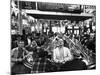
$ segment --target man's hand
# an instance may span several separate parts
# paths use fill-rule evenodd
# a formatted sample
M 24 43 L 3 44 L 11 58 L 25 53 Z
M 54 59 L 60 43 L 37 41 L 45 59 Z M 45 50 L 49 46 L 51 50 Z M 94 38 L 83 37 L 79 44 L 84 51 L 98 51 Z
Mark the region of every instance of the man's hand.
M 15 58 L 11 58 L 12 63 L 13 62 L 16 62 L 18 60 Z
M 62 63 L 63 64 L 67 63 L 66 62 L 65 59 Z
M 18 59 L 16 60 L 18 61 L 22 61 L 24 59 L 20 58 Z
M 58 63 L 60 63 L 64 64 L 65 63 L 64 60 L 59 60 Z

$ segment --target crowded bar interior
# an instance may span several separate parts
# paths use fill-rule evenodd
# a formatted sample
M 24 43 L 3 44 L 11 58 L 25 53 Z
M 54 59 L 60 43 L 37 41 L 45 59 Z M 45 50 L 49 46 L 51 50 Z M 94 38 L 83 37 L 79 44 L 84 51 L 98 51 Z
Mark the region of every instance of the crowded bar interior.
M 96 6 L 92 5 L 69 4 L 60 3 L 40 2 L 33 1 L 17 0 L 11 0 L 11 73 L 14 74 L 23 74 L 30 73 L 28 74 L 37 73 L 53 72 L 66 71 L 83 70 L 87 70 L 96 69 Z M 65 60 L 60 60 L 60 57 L 59 55 L 57 60 L 56 56 L 58 52 L 58 55 L 62 54 L 61 56 L 63 56 L 67 54 L 68 55 L 68 59 L 67 60 L 67 56 L 65 57 L 66 59 Z M 59 50 L 62 45 L 62 48 L 63 48 L 65 53 L 63 55 L 63 51 L 56 51 Z M 63 59 L 65 58 L 64 57 L 62 57 Z

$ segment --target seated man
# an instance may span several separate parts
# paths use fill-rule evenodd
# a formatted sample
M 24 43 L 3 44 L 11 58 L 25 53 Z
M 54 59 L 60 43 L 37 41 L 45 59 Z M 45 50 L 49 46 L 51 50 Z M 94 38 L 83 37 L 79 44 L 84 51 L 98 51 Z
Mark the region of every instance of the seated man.
M 53 58 L 54 62 L 58 64 L 57 67 L 58 65 L 58 70 L 61 71 L 65 71 L 78 70 L 82 70 L 86 69 L 86 64 L 80 60 L 79 59 L 75 59 L 70 50 L 62 45 L 64 45 L 64 44 L 62 39 L 59 39 L 59 46 L 55 49 L 53 51 Z
M 59 39 L 58 43 L 59 41 L 59 46 L 55 49 L 53 51 L 53 60 L 57 63 L 66 63 L 64 62 L 69 61 L 73 59 L 73 57 L 69 49 L 68 48 L 63 46 L 64 44 L 62 39 Z

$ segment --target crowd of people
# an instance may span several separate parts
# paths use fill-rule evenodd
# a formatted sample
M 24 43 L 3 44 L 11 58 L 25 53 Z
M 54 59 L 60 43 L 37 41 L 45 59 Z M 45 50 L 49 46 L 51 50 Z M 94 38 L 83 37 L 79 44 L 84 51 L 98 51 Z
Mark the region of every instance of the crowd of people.
M 96 25 L 91 22 L 93 22 L 92 18 L 90 23 L 88 24 L 86 20 L 87 25 L 84 24 L 83 26 L 83 22 L 76 23 L 76 21 L 65 20 L 53 21 L 47 20 L 47 22 L 46 23 L 46 19 L 37 19 L 25 13 L 27 12 L 23 11 L 20 11 L 18 7 L 19 7 L 17 2 L 12 0 L 11 3 L 11 30 L 13 34 L 11 36 L 11 73 L 12 75 L 19 74 L 28 74 L 35 73 L 54 72 L 64 71 L 83 70 L 94 69 L 96 68 L 95 64 L 96 64 L 96 42 L 96 33 L 94 29 L 94 32 L 92 26 L 94 26 Z M 18 22 L 21 20 L 22 20 L 22 22 Z M 77 28 L 75 30 L 75 27 L 79 27 Z M 76 17 L 75 20 L 77 19 Z M 49 24 L 50 21 L 50 26 Z M 64 28 L 63 26 L 64 24 Z M 25 30 L 26 28 L 26 32 Z M 92 64 L 92 68 L 91 66 Z M 85 24 L 85 21 L 84 22 Z M 95 24 L 95 21 L 94 22 Z M 22 24 L 19 24 L 20 23 Z M 68 28 L 69 27 L 71 28 Z
M 78 42 L 78 39 L 74 37 L 74 35 L 67 36 L 66 34 L 58 33 L 52 33 L 47 35 L 46 33 L 42 33 L 32 32 L 32 33 L 20 35 L 12 35 L 11 40 L 12 40 L 11 43 L 11 73 L 14 74 L 18 74 L 35 73 L 39 73 L 50 72 L 65 71 L 80 70 L 84 70 L 88 69 L 87 64 L 87 62 L 83 61 L 84 59 L 82 58 L 83 56 L 80 50 L 71 50 L 71 44 L 70 42 L 72 41 L 73 42 L 75 43 L 75 38 Z M 86 46 L 83 40 L 85 39 L 82 39 L 82 42 L 80 41 L 82 44 Z M 91 47 L 88 41 L 87 47 Z M 93 42 L 93 36 L 90 40 L 92 39 Z M 70 38 L 72 40 L 70 41 L 69 42 Z M 96 51 L 94 49 L 92 50 Z M 94 48 L 96 47 L 92 47 Z

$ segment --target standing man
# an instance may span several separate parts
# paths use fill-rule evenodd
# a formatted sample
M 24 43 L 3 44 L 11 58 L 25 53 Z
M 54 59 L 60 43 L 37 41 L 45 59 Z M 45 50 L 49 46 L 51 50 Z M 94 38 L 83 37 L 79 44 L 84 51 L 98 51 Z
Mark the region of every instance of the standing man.
M 17 47 L 13 49 L 12 48 L 11 55 L 11 66 L 12 64 L 11 70 L 11 74 L 17 74 L 30 73 L 30 69 L 25 66 L 24 67 L 23 61 L 25 57 L 28 53 L 29 52 L 25 49 L 24 45 L 24 41 L 20 41 L 19 43 L 18 41 L 18 47 Z

